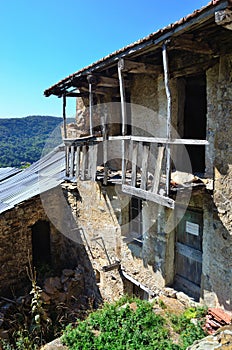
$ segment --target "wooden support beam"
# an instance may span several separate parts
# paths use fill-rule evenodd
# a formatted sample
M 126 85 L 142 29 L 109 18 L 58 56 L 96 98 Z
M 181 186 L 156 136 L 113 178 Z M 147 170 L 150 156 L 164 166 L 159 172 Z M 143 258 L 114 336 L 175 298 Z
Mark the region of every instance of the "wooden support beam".
M 88 93 L 86 92 L 78 92 L 80 93 L 74 92 L 68 92 L 70 93 L 66 93 L 66 97 L 76 97 L 74 98 L 81 97 L 88 97 Z
M 119 84 L 118 80 L 119 79 L 110 77 L 102 76 L 98 76 L 97 79 L 98 79 L 96 85 L 102 87 L 111 87 L 109 88 L 114 87 L 112 88 L 117 87 L 118 89 Z
M 169 45 L 169 50 L 175 49 L 178 50 L 190 51 L 191 52 L 201 54 L 206 54 L 210 55 L 213 54 L 213 50 L 210 47 L 208 43 L 185 35 L 186 36 L 181 36 L 177 38 L 174 38 L 172 39 L 170 44 Z
M 167 112 L 166 131 L 167 139 L 170 140 L 171 136 L 171 115 L 172 103 L 171 92 L 169 84 L 169 72 L 168 61 L 167 48 L 165 43 L 164 42 L 162 49 L 163 62 L 164 72 L 164 76 L 165 88 L 167 99 Z M 166 195 L 169 196 L 170 182 L 170 172 L 171 164 L 170 149 L 170 145 L 167 144 L 166 147 Z
M 93 96 L 92 85 L 93 84 L 89 83 L 89 129 L 90 135 L 93 135 Z
M 147 184 L 147 169 L 148 165 L 149 149 L 150 149 L 149 145 L 145 144 L 144 144 L 142 148 L 142 161 L 141 178 L 141 183 L 140 188 L 144 190 L 146 190 Z
M 124 60 L 122 59 L 121 58 L 118 62 L 118 74 L 120 90 L 121 104 L 122 125 L 122 136 L 125 136 L 127 131 L 126 129 L 127 119 L 126 110 L 126 106 L 125 87 L 124 80 L 122 72 L 124 69 Z M 125 156 L 125 142 L 122 138 L 122 143 L 121 141 L 122 147 L 122 183 L 124 183 L 126 174 L 125 173 L 125 161 L 126 163 Z
M 67 132 L 66 117 L 66 96 L 64 93 L 63 98 L 63 124 L 64 134 L 64 138 L 67 138 Z
M 159 204 L 165 206 L 169 208 L 174 209 L 175 205 L 175 201 L 172 199 L 168 197 L 160 196 L 162 195 L 157 194 L 144 190 L 140 188 L 136 188 L 128 185 L 123 184 L 122 187 L 122 191 L 132 196 L 134 196 L 147 200 L 158 203 Z
M 152 185 L 152 192 L 154 193 L 158 193 L 159 185 L 160 181 L 161 169 L 164 152 L 164 147 L 163 145 L 159 145 L 158 148 L 158 153 L 155 165 L 155 171 L 153 180 Z
M 124 62 L 124 71 L 129 72 L 127 73 L 144 74 L 156 74 L 162 71 L 162 67 L 158 65 L 147 64 L 147 63 L 133 61 L 125 59 Z
M 107 111 L 107 107 L 108 106 L 104 105 L 104 109 L 103 114 L 101 120 L 102 125 L 103 143 L 103 157 L 104 169 L 104 173 L 103 184 L 106 185 L 107 185 L 108 175 L 108 163 L 107 165 L 108 157 L 108 134 Z

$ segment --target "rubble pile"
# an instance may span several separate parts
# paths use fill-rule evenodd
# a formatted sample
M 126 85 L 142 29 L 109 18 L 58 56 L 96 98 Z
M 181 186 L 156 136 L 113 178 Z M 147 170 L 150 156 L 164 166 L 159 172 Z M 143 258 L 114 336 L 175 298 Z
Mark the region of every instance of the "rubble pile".
M 86 311 L 89 307 L 90 300 L 85 295 L 84 270 L 78 265 L 75 269 L 64 269 L 61 274 L 61 276 L 49 277 L 44 280 L 41 295 L 43 307 L 49 319 L 51 319 L 52 314 L 54 318 L 54 310 L 56 315 L 57 320 L 64 319 L 65 316 L 68 323 L 79 317 L 81 318 L 85 316 Z M 30 293 L 24 296 L 21 296 L 12 300 L 4 297 L 0 297 L 0 339 L 8 339 L 10 334 L 13 334 L 17 329 L 21 327 L 21 321 L 25 316 L 30 323 L 31 308 L 32 294 Z

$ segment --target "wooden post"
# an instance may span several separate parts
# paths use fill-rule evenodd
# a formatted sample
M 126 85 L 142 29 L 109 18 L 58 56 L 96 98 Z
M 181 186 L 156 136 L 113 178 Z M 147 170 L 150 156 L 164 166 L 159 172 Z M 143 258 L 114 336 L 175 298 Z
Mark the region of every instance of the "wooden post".
M 165 87 L 167 99 L 167 122 L 166 133 L 168 141 L 170 140 L 171 136 L 171 110 L 172 106 L 171 93 L 169 83 L 169 73 L 168 60 L 166 43 L 164 43 L 162 49 L 163 63 L 164 73 L 164 77 Z M 171 165 L 170 148 L 170 144 L 167 144 L 166 147 L 166 195 L 169 196 L 170 186 L 170 171 Z
M 70 171 L 71 177 L 74 177 L 74 161 L 75 163 L 74 156 L 74 145 L 72 145 L 71 148 L 71 158 Z
M 66 139 L 67 137 L 67 132 L 66 115 L 66 96 L 67 95 L 63 94 L 63 138 Z M 65 146 L 65 161 L 66 167 L 65 172 L 67 177 L 69 177 L 69 148 L 66 144 Z
M 93 84 L 89 83 L 89 116 L 90 132 L 91 137 L 93 134 L 93 98 L 92 85 Z
M 66 96 L 67 95 L 63 94 L 63 121 L 64 135 L 64 139 L 68 138 L 67 137 L 67 132 L 66 117 Z
M 82 146 L 77 146 L 76 151 L 76 177 L 77 181 L 79 179 L 80 167 L 80 147 Z
M 104 175 L 103 184 L 106 185 L 107 185 L 108 173 L 108 167 L 107 163 L 108 157 L 108 148 L 107 150 L 108 142 L 108 136 L 107 117 L 107 107 L 104 103 L 104 108 L 103 115 L 101 119 L 102 126 L 103 140 L 103 155 L 104 171 Z
M 121 58 L 118 62 L 118 74 L 120 91 L 121 105 L 122 125 L 122 136 L 125 136 L 126 134 L 126 125 L 127 121 L 126 114 L 126 106 L 125 87 L 124 80 L 123 78 L 122 71 L 124 68 L 124 60 L 122 59 Z M 125 181 L 126 174 L 125 163 L 125 140 L 122 139 L 122 183 L 126 182 Z

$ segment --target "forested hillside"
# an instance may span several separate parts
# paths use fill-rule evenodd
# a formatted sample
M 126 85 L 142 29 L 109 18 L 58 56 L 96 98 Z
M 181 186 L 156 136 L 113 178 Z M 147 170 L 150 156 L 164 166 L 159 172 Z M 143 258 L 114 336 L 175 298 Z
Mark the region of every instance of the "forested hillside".
M 23 118 L 18 118 L 0 119 L 0 167 L 6 167 L 8 166 L 21 167 L 25 162 L 32 163 L 39 159 L 42 151 L 47 140 L 52 131 L 62 122 L 62 118 L 47 116 L 30 116 Z

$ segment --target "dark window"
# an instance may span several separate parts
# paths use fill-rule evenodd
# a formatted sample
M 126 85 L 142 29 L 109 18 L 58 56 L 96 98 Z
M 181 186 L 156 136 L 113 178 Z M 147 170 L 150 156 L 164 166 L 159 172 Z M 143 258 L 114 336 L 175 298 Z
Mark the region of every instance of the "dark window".
M 32 227 L 32 244 L 33 262 L 33 266 L 38 267 L 42 265 L 49 264 L 51 263 L 50 240 L 50 227 L 49 222 L 40 220 L 39 221 L 35 223 Z
M 198 75 L 200 76 L 186 78 L 185 96 L 184 117 L 184 133 L 183 138 L 192 139 L 206 139 L 206 80 L 205 75 Z M 205 146 L 190 146 L 186 146 L 190 159 L 193 173 L 199 172 L 200 173 L 205 173 Z
M 132 197 L 131 199 L 130 206 L 130 231 L 133 236 L 135 242 L 142 243 L 142 200 L 136 197 Z

